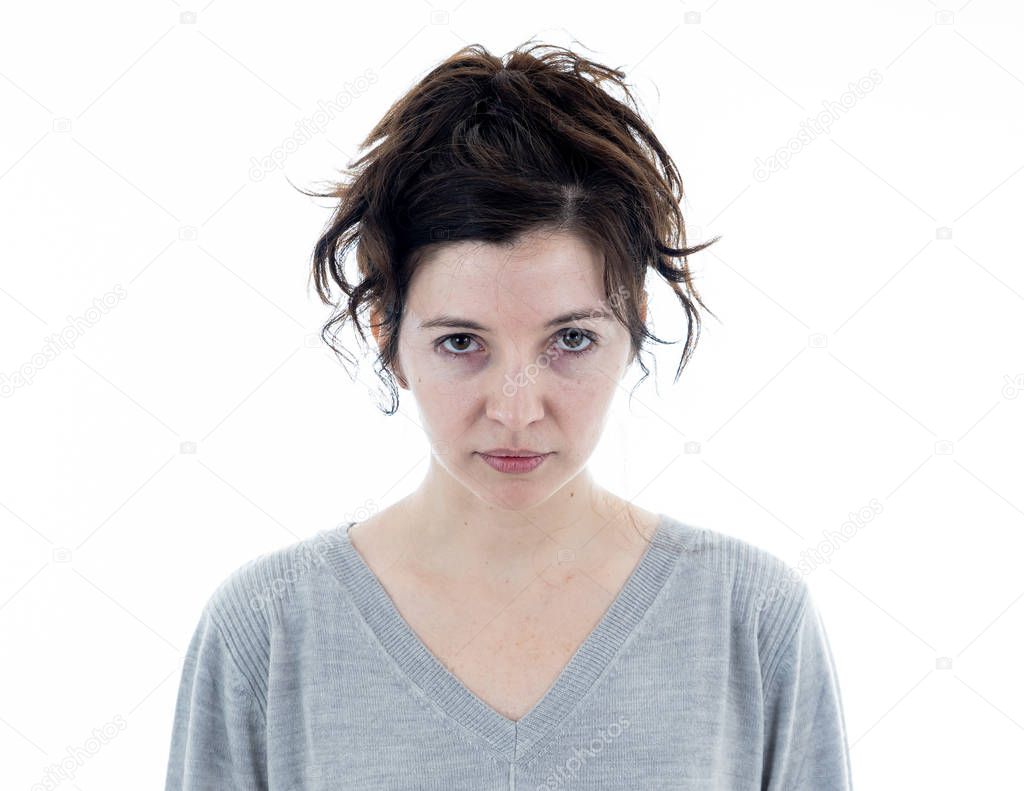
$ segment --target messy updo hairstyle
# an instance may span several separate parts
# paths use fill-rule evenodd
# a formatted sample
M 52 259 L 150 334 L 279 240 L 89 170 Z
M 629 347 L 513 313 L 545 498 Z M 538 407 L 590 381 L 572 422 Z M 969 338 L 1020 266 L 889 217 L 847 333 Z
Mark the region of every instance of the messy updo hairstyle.
M 321 300 L 335 309 L 319 335 L 343 362 L 356 362 L 339 343 L 339 332 L 350 318 L 363 345 L 368 343 L 359 314 L 377 314 L 381 343 L 373 370 L 392 394 L 387 416 L 398 411 L 398 393 L 393 372 L 408 284 L 424 253 L 446 243 L 471 240 L 512 247 L 528 231 L 574 232 L 604 252 L 604 283 L 610 312 L 629 330 L 633 362 L 646 341 L 668 344 L 648 331 L 643 315 L 647 270 L 658 272 L 676 294 L 687 318 L 687 337 L 675 378 L 676 382 L 693 351 L 701 328 L 697 305 L 707 310 L 692 284 L 686 258 L 719 240 L 688 248 L 681 209 L 682 181 L 674 163 L 642 117 L 621 71 L 595 63 L 559 46 L 527 42 L 500 59 L 477 43 L 463 48 L 436 66 L 387 111 L 360 146 L 360 151 L 376 146 L 357 159 L 327 191 L 303 193 L 338 203 L 314 250 L 311 276 Z M 347 254 L 354 245 L 359 278 L 350 283 L 344 271 Z M 622 100 L 605 91 L 606 86 L 621 89 Z M 344 296 L 333 300 L 332 281 Z

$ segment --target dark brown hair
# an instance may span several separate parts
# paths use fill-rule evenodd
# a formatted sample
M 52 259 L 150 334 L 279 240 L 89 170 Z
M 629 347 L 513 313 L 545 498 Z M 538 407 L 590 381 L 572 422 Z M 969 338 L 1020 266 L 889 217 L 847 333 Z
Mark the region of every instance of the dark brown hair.
M 687 316 L 687 336 L 675 382 L 693 352 L 701 327 L 696 304 L 707 310 L 692 284 L 686 258 L 719 240 L 688 248 L 681 209 L 682 181 L 673 161 L 643 119 L 621 71 L 603 66 L 560 46 L 527 42 L 500 59 L 478 44 L 465 46 L 434 68 L 387 111 L 360 146 L 360 151 L 380 143 L 357 159 L 326 192 L 303 192 L 308 196 L 337 199 L 338 204 L 314 250 L 311 277 L 323 302 L 336 308 L 320 335 L 341 361 L 352 360 L 337 340 L 346 319 L 351 319 L 364 345 L 367 341 L 357 314 L 366 309 L 382 318 L 376 325 L 383 339 L 374 370 L 391 392 L 389 415 L 398 410 L 398 393 L 392 373 L 408 284 L 423 253 L 439 244 L 467 240 L 510 246 L 530 231 L 571 231 L 593 243 L 604 253 L 606 293 L 624 295 L 608 306 L 630 333 L 633 359 L 637 358 L 645 340 L 667 343 L 649 332 L 640 310 L 646 303 L 645 279 L 649 268 L 661 275 L 675 292 Z M 345 258 L 355 245 L 359 279 L 349 283 L 344 271 Z M 331 296 L 332 280 L 345 296 L 336 303 Z M 621 101 L 606 91 L 605 85 L 622 89 Z

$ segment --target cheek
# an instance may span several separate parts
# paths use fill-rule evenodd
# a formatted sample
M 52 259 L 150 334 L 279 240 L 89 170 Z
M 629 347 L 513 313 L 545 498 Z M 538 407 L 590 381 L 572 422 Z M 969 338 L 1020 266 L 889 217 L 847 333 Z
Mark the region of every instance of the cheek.
M 617 385 L 617 381 L 605 371 L 591 367 L 575 371 L 575 375 L 561 377 L 548 391 L 548 399 L 552 410 L 558 414 L 560 422 L 581 426 L 599 421 L 608 410 L 614 398 Z
M 598 346 L 581 355 L 550 353 L 546 366 L 554 376 L 580 383 L 581 387 L 600 390 L 605 389 L 600 382 L 595 386 L 591 380 L 605 380 L 614 390 L 614 383 L 620 379 L 629 351 L 628 338 L 615 337 L 604 341 Z
M 415 398 L 420 420 L 432 440 L 436 442 L 441 442 L 464 434 L 468 425 L 480 411 L 480 395 L 473 387 L 467 386 L 465 382 L 454 381 L 451 376 L 442 376 L 440 372 L 426 371 L 413 384 Z

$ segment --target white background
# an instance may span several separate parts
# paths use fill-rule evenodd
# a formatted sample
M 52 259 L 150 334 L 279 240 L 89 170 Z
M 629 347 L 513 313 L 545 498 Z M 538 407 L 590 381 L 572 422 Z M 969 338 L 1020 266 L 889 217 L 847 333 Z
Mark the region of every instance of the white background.
M 1024 520 L 1024 275 L 1019 234 L 1024 182 L 1024 10 L 1010 1 L 976 0 L 947 8 L 927 0 L 882 2 L 527 3 L 501 9 L 480 0 L 356 4 L 211 2 L 204 6 L 158 2 L 9 4 L 0 31 L 0 433 L 0 748 L 4 789 L 42 788 L 49 767 L 78 752 L 61 787 L 92 791 L 162 787 L 182 656 L 206 598 L 227 574 L 251 558 L 382 508 L 416 487 L 429 451 L 406 390 L 399 414 L 386 419 L 376 408 L 368 364 L 354 383 L 315 336 L 329 313 L 307 285 L 311 249 L 329 215 L 329 203 L 305 198 L 292 187 L 318 188 L 358 155 L 358 144 L 387 107 L 444 57 L 473 42 L 498 55 L 534 36 L 623 69 L 684 178 L 690 244 L 722 234 L 722 242 L 690 259 L 700 293 L 722 321 L 707 320 L 696 355 L 677 385 L 672 382 L 682 344 L 654 349 L 658 368 L 629 401 L 629 377 L 592 466 L 601 483 L 653 510 L 752 542 L 803 568 L 827 627 L 842 683 L 857 788 L 1004 788 L 1018 784 L 1024 724 L 1022 661 Z M 657 335 L 681 340 L 684 329 L 678 304 L 661 282 L 653 284 L 651 313 Z M 845 97 L 828 127 L 814 131 L 815 118 Z M 787 165 L 767 174 L 758 168 L 784 149 Z M 257 174 L 253 163 L 277 155 L 273 168 Z M 348 90 L 329 118 L 316 113 Z M 315 133 L 298 144 L 300 123 Z

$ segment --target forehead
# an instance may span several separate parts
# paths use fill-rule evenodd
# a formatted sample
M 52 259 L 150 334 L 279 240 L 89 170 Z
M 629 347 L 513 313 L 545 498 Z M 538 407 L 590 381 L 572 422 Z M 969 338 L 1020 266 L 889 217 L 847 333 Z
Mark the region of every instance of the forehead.
M 440 246 L 423 257 L 412 278 L 407 301 L 408 310 L 419 317 L 439 311 L 493 321 L 508 321 L 535 324 L 539 318 L 548 318 L 562 309 L 600 303 L 604 299 L 603 258 L 600 250 L 578 235 L 566 232 L 535 232 L 525 236 L 514 246 L 495 245 L 476 241 L 464 241 Z

